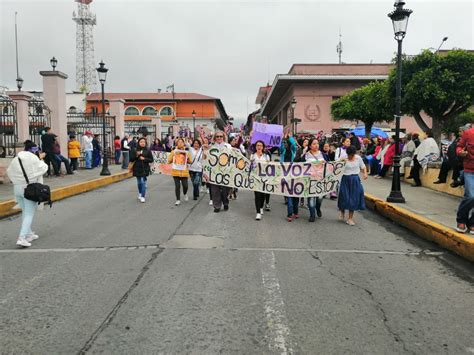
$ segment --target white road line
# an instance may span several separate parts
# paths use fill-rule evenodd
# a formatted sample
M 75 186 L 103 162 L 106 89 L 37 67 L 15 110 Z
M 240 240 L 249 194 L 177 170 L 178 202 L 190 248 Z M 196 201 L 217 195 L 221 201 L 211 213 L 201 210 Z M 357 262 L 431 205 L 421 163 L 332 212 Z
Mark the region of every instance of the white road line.
M 262 280 L 265 291 L 265 312 L 267 320 L 267 324 L 269 344 L 270 351 L 273 352 L 283 354 L 291 354 L 293 351 L 289 342 L 289 337 L 290 333 L 286 316 L 285 306 L 281 292 L 279 280 L 276 274 L 275 257 L 273 251 L 265 251 L 260 254 L 260 260 L 262 276 Z

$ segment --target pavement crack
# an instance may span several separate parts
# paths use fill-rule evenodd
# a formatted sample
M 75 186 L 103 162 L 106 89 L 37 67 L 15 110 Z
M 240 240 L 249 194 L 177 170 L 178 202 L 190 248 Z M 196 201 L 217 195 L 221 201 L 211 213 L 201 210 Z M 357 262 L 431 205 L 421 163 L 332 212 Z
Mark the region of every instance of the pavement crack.
M 330 268 L 324 267 L 323 262 L 316 253 L 308 252 L 314 260 L 315 260 L 320 264 L 317 266 L 327 271 L 331 276 L 335 278 L 341 282 L 364 291 L 368 296 L 382 317 L 384 327 L 387 331 L 393 338 L 396 342 L 401 344 L 403 348 L 404 352 L 408 353 L 415 354 L 414 352 L 410 351 L 407 347 L 405 343 L 399 334 L 393 330 L 389 323 L 389 318 L 388 320 L 387 314 L 382 304 L 375 297 L 372 291 L 367 288 L 353 282 L 349 281 L 333 272 Z

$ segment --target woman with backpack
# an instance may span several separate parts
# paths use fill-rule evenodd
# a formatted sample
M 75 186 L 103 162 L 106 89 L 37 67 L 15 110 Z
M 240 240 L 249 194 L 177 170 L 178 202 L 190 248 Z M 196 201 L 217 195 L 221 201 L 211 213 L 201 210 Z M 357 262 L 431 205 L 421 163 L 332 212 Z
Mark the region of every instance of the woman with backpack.
M 39 148 L 34 142 L 27 140 L 24 144 L 25 146 L 24 151 L 18 153 L 17 157 L 14 158 L 7 169 L 7 174 L 14 186 L 14 192 L 15 198 L 22 211 L 22 219 L 21 228 L 16 245 L 23 247 L 30 247 L 32 241 L 40 238 L 32 230 L 31 226 L 38 206 L 37 202 L 26 199 L 24 196 L 25 189 L 28 184 L 25 174 L 27 176 L 29 183 L 43 183 L 43 176 L 48 170 L 48 165 L 44 163 L 45 153 L 39 153 Z
M 145 203 L 145 198 L 147 187 L 147 177 L 150 175 L 151 171 L 150 165 L 153 161 L 153 157 L 151 151 L 147 147 L 147 139 L 143 137 L 138 140 L 137 147 L 132 149 L 130 156 L 130 162 L 133 163 L 132 171 L 137 180 L 138 192 L 138 199 L 141 203 Z

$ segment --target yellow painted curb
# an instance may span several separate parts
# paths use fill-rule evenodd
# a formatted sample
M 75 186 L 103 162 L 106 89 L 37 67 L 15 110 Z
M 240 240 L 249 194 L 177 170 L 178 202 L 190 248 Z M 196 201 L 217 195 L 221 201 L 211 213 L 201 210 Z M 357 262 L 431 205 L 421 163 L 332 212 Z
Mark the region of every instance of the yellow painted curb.
M 395 205 L 387 202 L 372 195 L 366 193 L 365 198 L 367 207 L 373 210 L 410 230 L 422 238 L 432 241 L 447 249 L 452 251 L 461 256 L 471 261 L 474 261 L 474 239 L 429 219 L 418 215 Z
M 86 192 L 130 178 L 133 175 L 129 172 L 123 172 L 108 176 L 82 182 L 67 186 L 54 189 L 51 191 L 52 201 L 58 201 L 73 196 Z M 0 203 L 0 218 L 7 217 L 19 213 L 20 209 L 12 209 L 16 204 L 16 200 L 8 200 Z

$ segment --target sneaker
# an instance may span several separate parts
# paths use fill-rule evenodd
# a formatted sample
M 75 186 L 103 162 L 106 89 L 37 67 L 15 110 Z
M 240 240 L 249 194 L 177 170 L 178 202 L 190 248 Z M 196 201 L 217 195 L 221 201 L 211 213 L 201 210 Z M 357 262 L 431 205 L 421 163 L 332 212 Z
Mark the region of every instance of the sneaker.
M 39 236 L 33 233 L 28 235 L 27 235 L 25 239 L 28 240 L 26 241 L 31 243 L 33 241 L 38 239 L 39 237 Z
M 184 195 L 184 201 L 188 202 L 187 201 L 189 200 L 187 195 Z
M 260 214 L 263 215 L 264 213 L 264 209 L 260 209 Z
M 293 220 L 293 216 L 287 216 L 287 220 L 288 222 L 292 222 Z
M 224 205 L 224 211 L 228 211 L 229 210 L 229 206 L 228 205 Z
M 141 197 L 140 200 L 141 203 L 145 203 L 145 198 L 143 197 Z
M 346 223 L 347 224 L 351 226 L 355 226 L 355 222 L 352 220 L 347 220 Z
M 141 200 L 142 197 L 141 194 L 138 194 L 138 198 L 137 196 L 138 200 Z
M 197 200 L 198 198 L 199 197 L 195 196 L 194 195 L 193 200 Z
M 214 208 L 214 213 L 219 213 L 220 212 L 220 208 Z
M 175 203 L 176 206 L 179 206 L 181 202 L 180 200 L 177 200 Z
M 262 216 L 260 213 L 257 213 L 256 216 L 256 220 L 261 220 Z
M 320 209 L 316 209 L 317 216 L 320 218 L 322 217 L 322 213 Z
M 462 186 L 462 183 L 458 181 L 454 181 L 449 185 L 453 188 L 457 188 L 456 187 Z
M 265 204 L 265 211 L 271 211 L 270 205 L 269 204 Z
M 456 231 L 457 231 L 461 233 L 465 233 L 467 230 L 467 228 L 465 224 L 459 223 L 458 223 L 456 227 Z
M 30 247 L 31 245 L 31 243 L 26 240 L 27 239 L 23 237 L 19 237 L 16 243 L 17 246 L 26 247 Z
M 298 219 L 299 218 L 299 214 L 294 214 L 293 217 L 294 219 Z
M 211 206 L 213 206 L 213 202 L 211 199 L 209 202 L 210 207 Z
M 315 216 L 310 216 L 309 221 L 310 222 L 315 222 Z
M 474 227 L 470 227 L 469 229 L 469 233 L 472 235 L 474 235 Z

